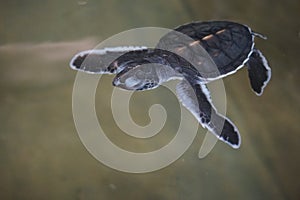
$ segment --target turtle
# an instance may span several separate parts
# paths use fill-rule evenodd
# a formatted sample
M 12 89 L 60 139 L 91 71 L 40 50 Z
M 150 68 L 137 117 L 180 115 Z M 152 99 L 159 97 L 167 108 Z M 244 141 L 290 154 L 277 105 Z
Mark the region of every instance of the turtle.
M 177 87 L 177 95 L 182 103 L 196 118 L 202 126 L 212 132 L 217 138 L 235 148 L 239 148 L 241 143 L 240 135 L 236 126 L 226 117 L 219 114 L 213 105 L 206 84 L 210 82 L 227 76 L 234 73 L 243 66 L 247 66 L 250 83 L 252 89 L 257 95 L 261 95 L 264 89 L 271 77 L 271 70 L 266 59 L 260 51 L 254 47 L 254 39 L 256 36 L 265 39 L 266 37 L 258 33 L 254 32 L 247 26 L 239 23 L 228 21 L 208 21 L 204 22 L 194 22 L 182 25 L 162 37 L 155 48 L 143 47 L 119 47 L 95 51 L 87 51 L 79 53 L 71 60 L 70 64 L 71 68 L 89 73 L 110 74 L 116 74 L 112 85 L 128 90 L 142 91 L 156 88 L 164 82 L 174 79 L 179 79 L 181 80 Z

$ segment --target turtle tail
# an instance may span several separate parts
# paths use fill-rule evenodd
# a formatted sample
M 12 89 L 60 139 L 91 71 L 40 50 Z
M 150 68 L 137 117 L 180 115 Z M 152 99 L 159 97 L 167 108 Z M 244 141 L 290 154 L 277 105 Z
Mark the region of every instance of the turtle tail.
M 267 36 L 264 35 L 260 33 L 254 32 L 253 31 L 250 33 L 256 37 L 258 37 L 265 40 L 267 39 Z

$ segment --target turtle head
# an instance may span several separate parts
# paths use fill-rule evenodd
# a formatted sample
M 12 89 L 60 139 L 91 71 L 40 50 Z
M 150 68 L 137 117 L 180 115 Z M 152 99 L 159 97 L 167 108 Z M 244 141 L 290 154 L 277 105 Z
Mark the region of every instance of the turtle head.
M 142 65 L 138 65 L 132 68 L 126 68 L 129 70 L 124 70 L 117 74 L 113 81 L 113 85 L 120 88 L 128 90 L 134 90 L 138 91 L 145 90 L 153 89 L 159 86 L 159 79 L 154 68 L 153 68 L 147 64 L 145 65 L 146 64 Z

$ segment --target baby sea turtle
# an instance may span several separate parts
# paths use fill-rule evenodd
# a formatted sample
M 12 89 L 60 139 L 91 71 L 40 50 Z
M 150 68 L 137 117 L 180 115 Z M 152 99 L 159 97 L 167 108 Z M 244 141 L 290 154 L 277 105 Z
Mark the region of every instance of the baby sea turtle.
M 177 87 L 177 91 L 179 98 L 183 104 L 197 119 L 202 126 L 208 129 L 220 139 L 235 148 L 240 146 L 240 138 L 238 130 L 230 120 L 223 116 L 217 113 L 210 99 L 210 96 L 205 84 L 211 81 L 222 78 L 235 72 L 245 65 L 248 69 L 248 74 L 252 88 L 257 95 L 261 95 L 271 76 L 271 71 L 265 58 L 260 51 L 254 48 L 254 36 L 265 37 L 254 32 L 247 26 L 233 22 L 225 21 L 210 21 L 208 22 L 195 22 L 183 25 L 176 28 L 172 31 L 161 38 L 156 48 L 138 47 L 120 47 L 94 51 L 87 51 L 79 53 L 72 59 L 70 64 L 71 68 L 89 73 L 101 73 L 117 74 L 113 82 L 113 85 L 129 90 L 143 90 L 152 89 L 169 80 L 177 78 L 182 80 Z M 188 36 L 189 40 L 183 40 L 180 34 Z M 143 65 L 149 63 L 160 64 L 151 66 Z M 197 48 L 204 50 L 197 52 Z M 193 93 L 197 96 L 193 99 Z

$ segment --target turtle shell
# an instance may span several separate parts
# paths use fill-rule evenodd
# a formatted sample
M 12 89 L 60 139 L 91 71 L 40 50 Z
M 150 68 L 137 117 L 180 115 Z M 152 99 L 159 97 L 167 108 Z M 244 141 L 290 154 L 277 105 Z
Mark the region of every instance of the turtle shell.
M 183 46 L 187 47 L 189 51 L 189 55 L 193 52 L 191 56 L 195 58 L 200 55 L 195 55 L 195 51 L 193 50 L 194 44 L 200 44 L 212 59 L 217 67 L 219 76 L 215 74 L 207 76 L 209 78 L 219 78 L 235 72 L 247 62 L 253 50 L 254 44 L 254 35 L 249 27 L 238 23 L 226 21 L 210 21 L 206 22 L 193 22 L 178 27 L 161 38 L 156 48 L 168 49 L 165 47 L 169 46 L 173 49 L 178 49 L 178 54 L 182 50 Z M 176 31 L 189 37 L 190 39 L 187 44 L 183 44 L 182 37 L 178 37 Z

